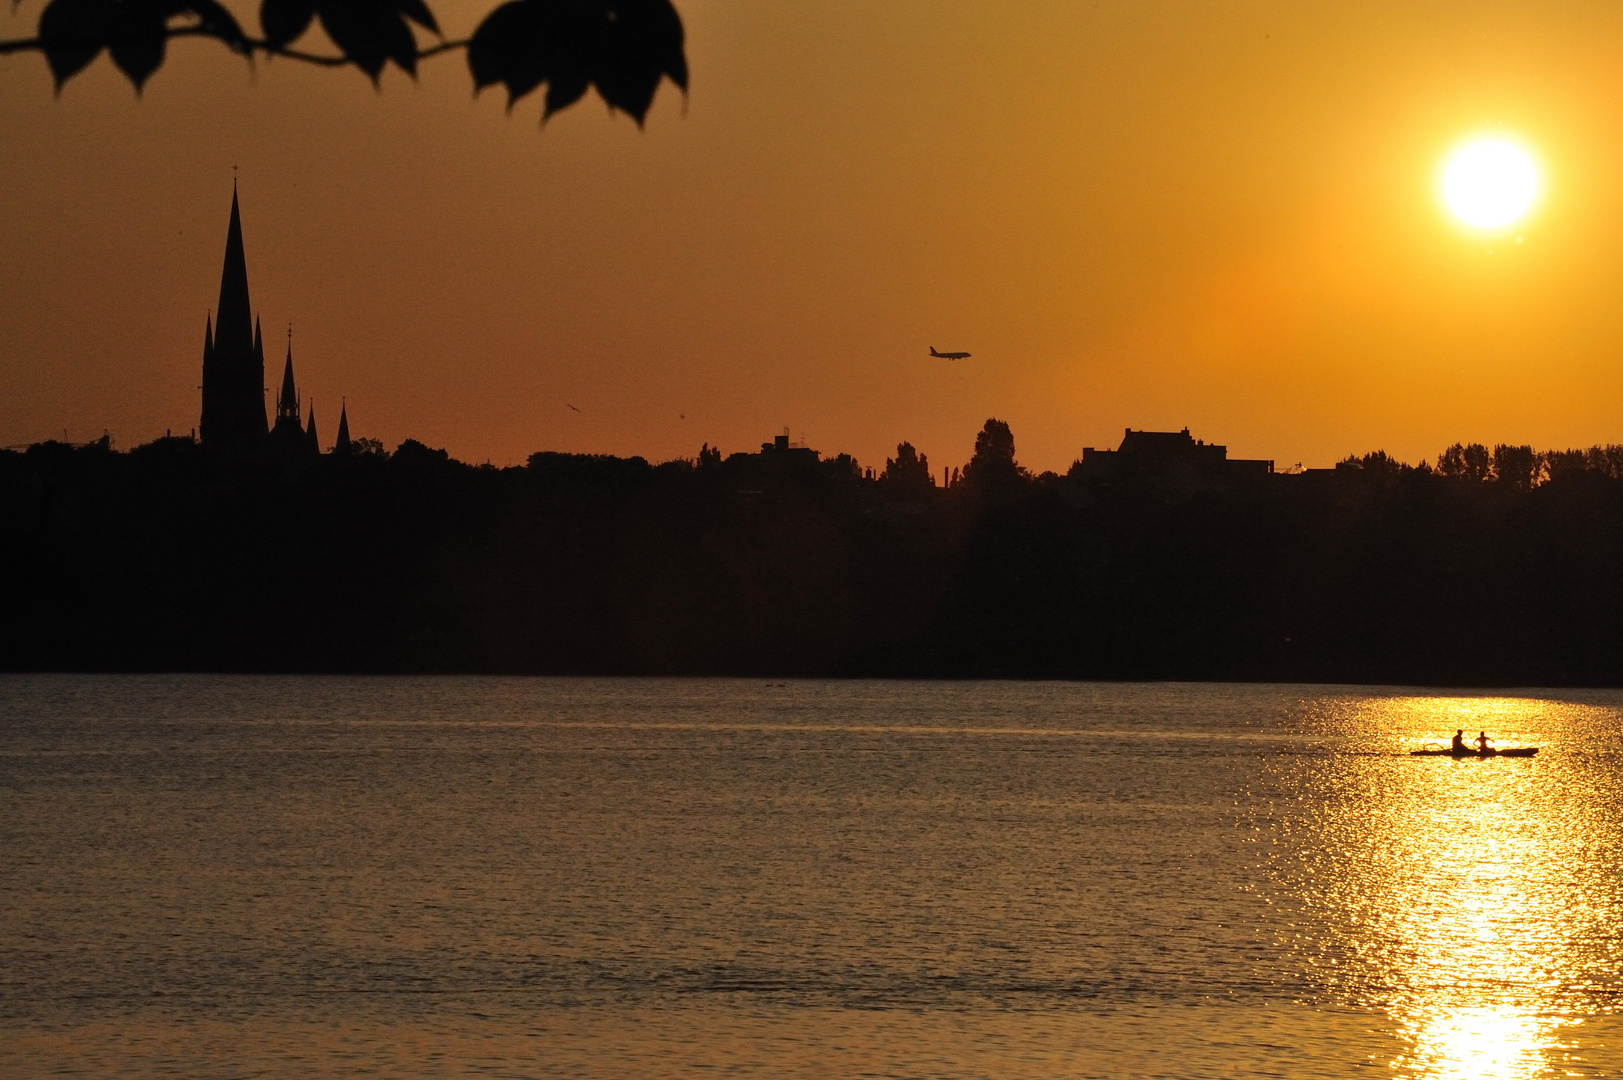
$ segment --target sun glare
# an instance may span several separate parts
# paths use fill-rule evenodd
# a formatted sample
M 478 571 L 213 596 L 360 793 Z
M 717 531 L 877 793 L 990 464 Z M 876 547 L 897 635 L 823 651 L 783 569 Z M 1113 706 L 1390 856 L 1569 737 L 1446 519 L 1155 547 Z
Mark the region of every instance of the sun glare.
M 1468 226 L 1481 229 L 1497 229 L 1511 225 L 1523 218 L 1532 207 L 1539 193 L 1540 181 L 1537 167 L 1531 155 L 1515 143 L 1500 139 L 1483 139 L 1463 145 L 1451 155 L 1442 173 L 1441 187 L 1443 200 L 1455 217 Z

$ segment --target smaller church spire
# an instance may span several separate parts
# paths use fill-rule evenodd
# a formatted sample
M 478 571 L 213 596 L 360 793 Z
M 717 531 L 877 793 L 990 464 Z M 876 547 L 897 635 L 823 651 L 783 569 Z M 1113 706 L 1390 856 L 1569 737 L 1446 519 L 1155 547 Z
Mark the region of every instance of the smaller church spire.
M 309 405 L 308 418 L 308 425 L 306 434 L 311 454 L 320 454 L 313 397 Z
M 341 412 L 337 430 L 337 435 L 334 452 L 338 454 L 348 454 L 353 450 L 347 420 L 347 402 L 341 399 Z
M 256 315 L 254 320 L 253 361 L 258 373 L 257 381 L 261 382 L 261 409 L 263 409 L 264 396 L 269 388 L 265 386 L 263 342 L 259 319 Z
M 278 397 L 277 414 L 277 421 L 290 420 L 297 425 L 299 418 L 300 402 L 296 392 L 291 353 L 291 327 L 289 327 L 288 344 L 281 390 Z
M 204 362 L 207 366 L 212 360 L 214 348 L 213 339 L 212 311 L 211 310 L 206 318 L 204 353 Z

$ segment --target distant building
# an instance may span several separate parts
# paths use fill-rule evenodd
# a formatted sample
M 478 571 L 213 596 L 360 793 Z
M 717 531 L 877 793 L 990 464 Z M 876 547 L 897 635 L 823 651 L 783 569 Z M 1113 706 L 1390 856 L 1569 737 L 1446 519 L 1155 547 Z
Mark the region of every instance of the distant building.
M 1258 482 L 1274 473 L 1273 460 L 1227 458 L 1227 447 L 1193 439 L 1187 428 L 1177 432 L 1136 431 L 1128 428 L 1117 450 L 1085 448 L 1081 459 L 1073 466 L 1072 476 L 1096 482 L 1120 481 L 1141 483 L 1180 493 L 1226 488 L 1241 484 Z
M 775 436 L 772 442 L 761 443 L 761 454 L 778 460 L 809 463 L 816 463 L 820 458 L 819 452 L 802 444 L 795 444 L 791 442 L 789 430 L 786 428 L 782 434 Z
M 320 453 L 313 402 L 305 419 L 303 405 L 294 381 L 290 334 L 281 389 L 277 398 L 274 427 L 267 424 L 265 370 L 262 334 L 258 318 L 252 315 L 238 197 L 234 187 L 218 306 L 214 316 L 206 322 L 199 438 L 203 449 L 219 456 L 238 459 L 269 457 L 285 465 L 312 460 Z M 347 409 L 341 413 L 339 446 L 346 452 L 349 448 Z
M 845 454 L 823 462 L 819 452 L 801 443 L 793 442 L 787 427 L 783 433 L 761 444 L 759 453 L 737 452 L 730 454 L 723 460 L 718 449 L 707 446 L 701 451 L 700 467 L 724 466 L 726 474 L 737 487 L 737 494 L 750 497 L 759 496 L 769 487 L 786 480 L 826 474 L 828 468 L 838 468 L 841 460 L 849 460 Z

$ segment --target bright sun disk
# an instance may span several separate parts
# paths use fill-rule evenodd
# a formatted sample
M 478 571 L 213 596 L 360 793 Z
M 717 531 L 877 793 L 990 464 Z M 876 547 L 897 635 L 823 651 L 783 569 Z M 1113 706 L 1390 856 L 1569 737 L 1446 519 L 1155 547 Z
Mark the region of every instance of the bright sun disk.
M 1513 143 L 1497 139 L 1484 139 L 1464 145 L 1451 156 L 1442 174 L 1442 196 L 1450 211 L 1466 225 L 1484 229 L 1502 228 L 1519 220 L 1531 209 L 1539 190 L 1538 169 L 1529 152 Z

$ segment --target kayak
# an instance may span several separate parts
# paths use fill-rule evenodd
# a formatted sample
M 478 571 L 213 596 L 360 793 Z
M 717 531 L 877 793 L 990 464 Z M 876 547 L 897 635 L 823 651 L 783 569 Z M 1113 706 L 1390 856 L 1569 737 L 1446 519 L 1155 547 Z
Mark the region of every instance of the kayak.
M 1537 747 L 1497 749 L 1491 748 L 1484 753 L 1476 750 L 1468 750 L 1457 752 L 1447 748 L 1423 749 L 1410 751 L 1410 756 L 1442 756 L 1458 758 L 1495 757 L 1533 757 L 1538 751 Z

